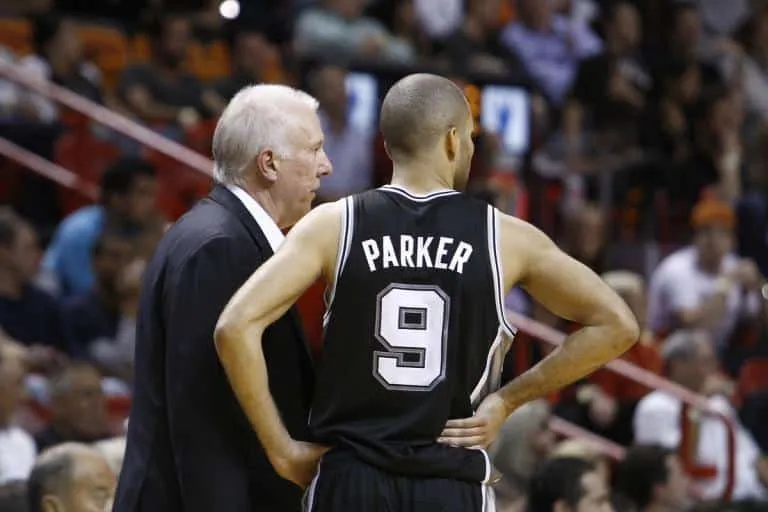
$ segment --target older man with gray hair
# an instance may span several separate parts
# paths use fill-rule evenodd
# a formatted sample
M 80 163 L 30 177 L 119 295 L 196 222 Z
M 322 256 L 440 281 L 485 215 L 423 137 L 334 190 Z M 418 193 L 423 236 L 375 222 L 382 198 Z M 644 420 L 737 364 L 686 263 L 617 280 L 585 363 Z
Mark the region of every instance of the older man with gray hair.
M 115 502 L 115 512 L 207 512 L 215 510 L 299 512 L 302 490 L 275 474 L 228 383 L 215 352 L 213 334 L 216 321 L 227 301 L 255 270 L 275 252 L 284 238 L 281 230 L 292 225 L 308 212 L 321 178 L 332 170 L 323 148 L 324 138 L 316 111 L 317 101 L 304 92 L 280 85 L 260 85 L 244 88 L 232 99 L 219 120 L 213 139 L 215 185 L 210 195 L 199 202 L 166 233 L 146 271 L 137 326 L 134 400 L 128 427 L 126 452 Z M 281 414 L 293 436 L 306 439 L 308 415 L 314 377 L 310 355 L 297 312 L 291 309 L 270 328 L 265 337 L 265 358 L 274 378 L 270 384 Z

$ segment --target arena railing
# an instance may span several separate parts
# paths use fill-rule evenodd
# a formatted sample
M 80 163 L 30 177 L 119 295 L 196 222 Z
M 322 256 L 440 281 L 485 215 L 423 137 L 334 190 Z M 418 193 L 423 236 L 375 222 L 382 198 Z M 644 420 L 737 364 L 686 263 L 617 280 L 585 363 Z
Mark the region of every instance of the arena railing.
M 607 363 L 606 368 L 616 373 L 652 389 L 661 390 L 678 399 L 683 403 L 683 410 L 694 411 L 717 419 L 725 425 L 726 429 L 728 452 L 727 457 L 726 486 L 720 499 L 729 500 L 732 494 L 735 478 L 735 451 L 736 427 L 734 419 L 711 407 L 706 397 L 695 393 L 671 381 L 637 366 L 622 359 L 618 359 Z M 507 316 L 511 324 L 527 334 L 556 347 L 560 346 L 566 338 L 565 334 L 553 328 L 513 311 L 507 311 Z M 681 433 L 685 427 L 681 425 Z
M 50 180 L 67 189 L 74 191 L 93 201 L 98 200 L 98 190 L 96 186 L 81 179 L 77 174 L 58 165 L 14 143 L 3 137 L 0 137 L 0 154 L 8 159 L 13 161 L 37 174 Z
M 29 77 L 22 69 L 10 64 L 1 63 L 0 76 L 18 84 L 84 115 L 173 159 L 200 173 L 210 177 L 213 161 L 182 145 L 173 141 L 134 121 L 53 83 Z M 663 390 L 704 414 L 717 418 L 725 424 L 729 438 L 728 470 L 727 483 L 723 498 L 729 499 L 732 491 L 734 476 L 734 454 L 735 424 L 731 418 L 711 408 L 705 397 L 696 394 L 670 381 L 623 360 L 616 360 L 606 365 L 608 369 L 650 388 Z M 1 153 L 66 186 L 80 186 L 70 172 L 4 140 L 0 145 Z M 517 313 L 509 311 L 508 316 L 511 323 L 521 330 L 551 345 L 559 346 L 565 338 L 565 334 Z M 575 435 L 586 440 L 609 456 L 619 458 L 624 454 L 621 447 L 556 417 L 552 425 L 553 429 L 565 435 Z

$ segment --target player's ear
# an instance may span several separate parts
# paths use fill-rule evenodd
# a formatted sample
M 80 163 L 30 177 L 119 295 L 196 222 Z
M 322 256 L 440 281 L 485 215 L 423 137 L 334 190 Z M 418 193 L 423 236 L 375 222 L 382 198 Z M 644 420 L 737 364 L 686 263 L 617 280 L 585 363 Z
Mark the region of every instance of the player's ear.
M 258 154 L 255 159 L 255 163 L 258 174 L 264 179 L 270 182 L 276 181 L 279 173 L 279 164 L 277 156 L 273 150 L 269 149 L 265 149 Z
M 459 150 L 460 144 L 460 140 L 458 132 L 456 128 L 452 126 L 449 131 L 446 135 L 445 140 L 445 150 L 449 161 L 454 161 L 457 157 Z

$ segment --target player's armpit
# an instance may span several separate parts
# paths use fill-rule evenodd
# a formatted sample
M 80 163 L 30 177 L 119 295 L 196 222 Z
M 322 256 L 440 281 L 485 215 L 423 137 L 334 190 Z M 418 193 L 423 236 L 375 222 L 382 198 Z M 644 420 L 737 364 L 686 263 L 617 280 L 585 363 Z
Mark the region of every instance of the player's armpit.
M 305 484 L 305 477 L 314 470 L 312 456 L 307 458 L 307 453 L 320 455 L 323 451 L 292 440 L 284 426 L 269 390 L 267 369 L 262 346 L 262 336 L 265 329 L 284 314 L 288 309 L 321 275 L 334 267 L 340 222 L 340 204 L 334 203 L 317 208 L 295 226 L 277 253 L 260 267 L 234 295 L 220 316 L 214 335 L 217 352 L 237 398 L 258 436 L 270 461 L 280 475 L 301 485 Z

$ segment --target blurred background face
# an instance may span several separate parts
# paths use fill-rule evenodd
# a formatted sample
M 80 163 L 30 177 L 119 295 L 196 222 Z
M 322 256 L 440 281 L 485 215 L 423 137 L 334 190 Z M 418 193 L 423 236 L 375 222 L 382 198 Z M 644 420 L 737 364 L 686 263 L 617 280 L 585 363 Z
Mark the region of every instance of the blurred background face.
M 346 117 L 348 109 L 348 97 L 346 87 L 346 73 L 342 68 L 331 66 L 327 66 L 317 71 L 314 84 L 314 93 L 318 100 L 323 111 L 334 117 Z
M 348 20 L 353 20 L 359 18 L 362 14 L 365 7 L 365 0 L 327 0 L 326 4 L 327 8 L 338 14 Z
M 707 339 L 702 339 L 697 342 L 695 354 L 688 359 L 675 361 L 670 364 L 670 378 L 674 381 L 694 391 L 700 390 L 711 376 L 717 371 L 718 363 L 714 350 Z
M 706 266 L 718 269 L 724 257 L 733 250 L 734 244 L 734 238 L 732 230 L 729 227 L 717 225 L 700 227 L 695 233 L 694 242 L 700 261 Z
M 38 270 L 42 254 L 38 242 L 37 235 L 30 225 L 22 222 L 17 227 L 14 239 L 9 246 L 0 246 L 0 264 L 16 279 L 22 283 L 26 283 L 34 278 Z
M 471 14 L 487 29 L 493 29 L 498 27 L 503 0 L 472 0 L 470 6 Z
M 528 25 L 535 28 L 540 29 L 546 28 L 551 21 L 553 0 L 518 0 L 518 6 L 520 18 Z
M 107 415 L 106 402 L 101 385 L 100 376 L 96 370 L 89 367 L 84 366 L 65 370 L 69 372 L 60 381 L 61 389 L 56 390 L 52 402 L 52 408 L 53 412 L 52 423 L 61 434 L 71 436 L 76 440 L 92 440 L 105 434 L 107 430 Z
M 64 62 L 73 65 L 79 63 L 82 58 L 82 46 L 74 24 L 68 20 L 62 21 L 56 34 L 47 47 L 47 53 L 60 59 Z
M 181 18 L 171 18 L 164 22 L 163 32 L 160 42 L 160 58 L 167 64 L 175 67 L 183 63 L 186 57 L 191 39 L 191 28 L 188 20 Z
M 158 187 L 156 178 L 145 175 L 139 175 L 135 179 L 127 198 L 127 215 L 130 221 L 139 223 L 143 223 L 151 219 L 156 211 Z
M 264 35 L 256 32 L 247 32 L 238 36 L 237 43 L 233 56 L 234 60 L 235 68 L 241 73 L 254 81 L 259 81 L 259 78 L 263 72 L 277 57 L 277 51 Z
M 611 23 L 610 30 L 620 45 L 623 50 L 635 49 L 639 45 L 641 38 L 641 26 L 639 14 L 636 7 L 628 3 L 621 3 L 615 10 L 613 19 Z
M 118 278 L 131 259 L 133 251 L 133 247 L 128 240 L 116 236 L 112 236 L 104 239 L 101 243 L 101 247 L 94 256 L 93 261 L 95 274 L 100 286 L 106 290 L 115 291 L 117 284 Z
M 72 479 L 72 486 L 70 492 L 72 512 L 101 512 L 108 510 L 114 496 L 116 481 L 116 477 L 105 459 L 99 455 L 84 456 L 77 462 Z
M 702 30 L 701 18 L 697 10 L 693 8 L 687 8 L 678 12 L 673 27 L 673 31 L 672 38 L 678 50 L 682 53 L 689 53 L 694 51 L 700 41 Z

